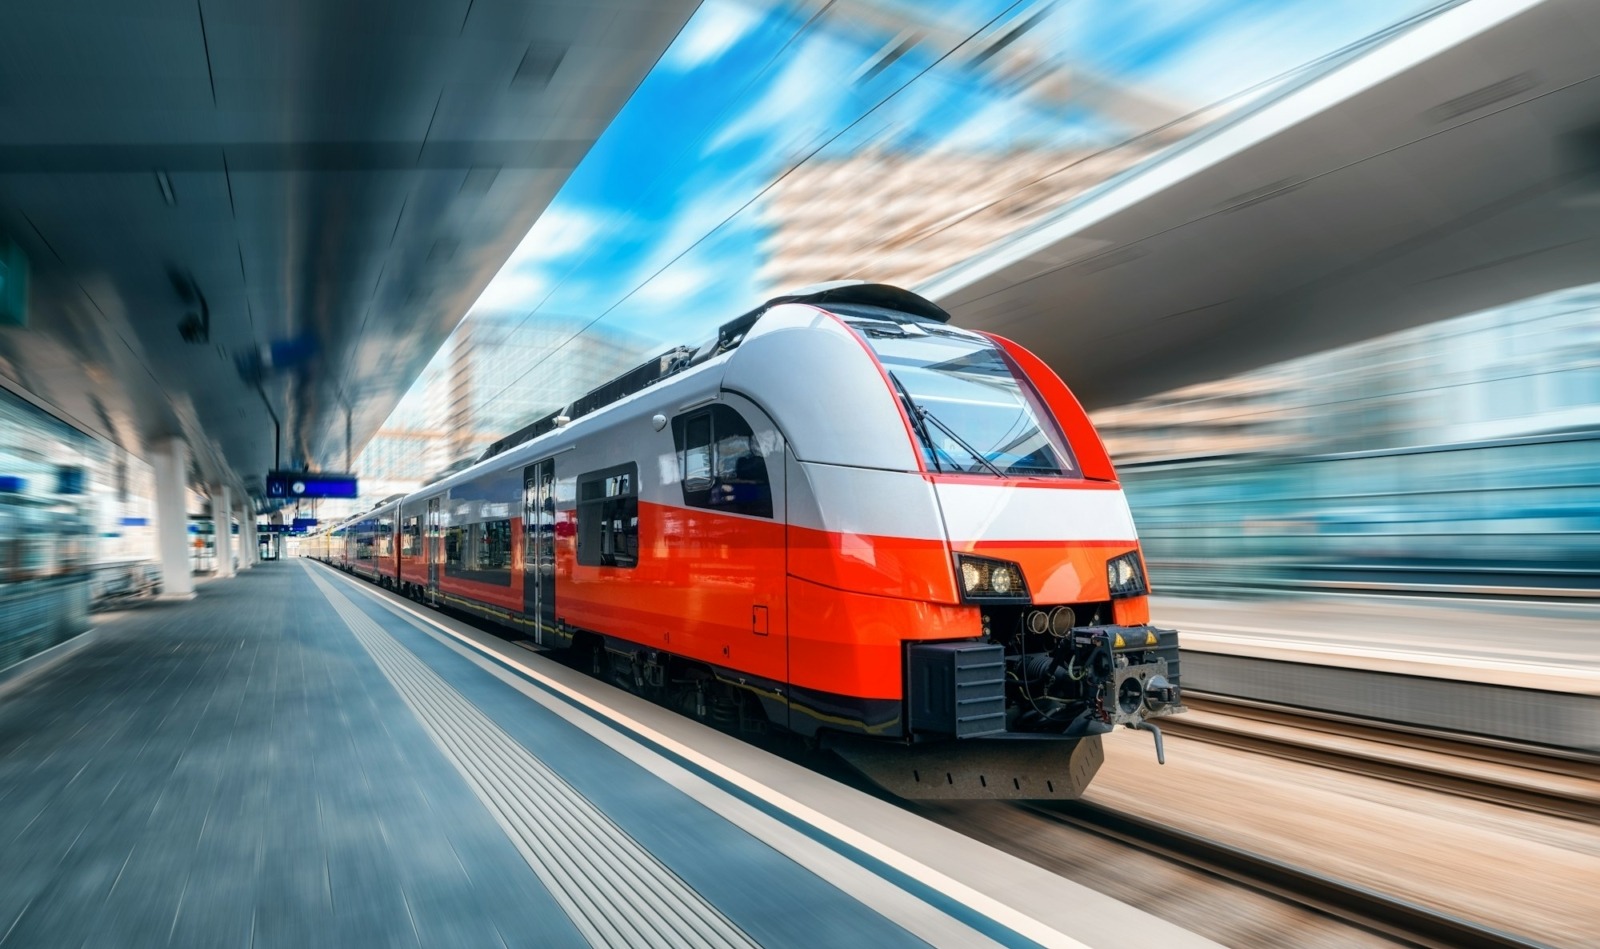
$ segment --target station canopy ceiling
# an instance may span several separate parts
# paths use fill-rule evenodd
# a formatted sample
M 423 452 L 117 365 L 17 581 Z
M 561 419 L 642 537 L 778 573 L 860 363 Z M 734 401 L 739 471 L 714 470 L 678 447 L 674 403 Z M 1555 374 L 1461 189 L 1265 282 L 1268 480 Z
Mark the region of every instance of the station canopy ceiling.
M 0 325 L 0 375 L 133 451 L 169 435 L 189 440 L 197 478 L 259 493 L 263 474 L 274 464 L 274 415 L 282 422 L 282 464 L 339 470 L 375 431 L 693 12 L 698 0 L 599 0 L 553 3 L 524 0 L 150 0 L 57 0 L 11 6 L 0 34 L 0 249 L 26 257 L 31 275 L 26 325 Z
M 1593 51 L 1600 38 L 1600 6 L 1575 0 L 1472 0 L 1447 6 L 1412 27 L 1329 63 L 1324 70 L 1076 198 L 1042 224 L 917 287 L 953 313 L 956 323 L 1013 337 L 1052 363 L 1090 408 L 1110 405 L 1547 292 L 1600 280 L 1600 72 Z

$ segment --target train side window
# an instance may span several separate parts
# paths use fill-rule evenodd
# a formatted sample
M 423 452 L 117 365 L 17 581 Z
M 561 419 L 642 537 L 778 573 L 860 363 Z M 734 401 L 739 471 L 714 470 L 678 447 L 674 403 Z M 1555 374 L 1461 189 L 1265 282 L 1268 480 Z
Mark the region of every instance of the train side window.
M 630 567 L 637 566 L 639 542 L 638 466 L 631 463 L 581 475 L 577 478 L 578 488 L 577 560 L 580 565 Z
M 723 405 L 714 405 L 706 409 L 674 418 L 673 431 L 680 462 L 681 484 L 685 506 L 769 518 L 773 516 L 770 481 L 765 459 L 750 426 L 733 408 Z
M 462 555 L 464 530 L 461 526 L 453 525 L 444 530 L 444 561 L 447 568 L 459 568 L 462 564 Z
M 508 572 L 511 560 L 511 523 L 508 518 L 484 522 L 480 525 L 475 525 L 480 533 L 475 568 L 480 571 Z
M 376 555 L 378 559 L 388 560 L 392 558 L 394 551 L 393 526 L 394 522 L 392 518 L 380 518 L 377 523 L 375 541 Z

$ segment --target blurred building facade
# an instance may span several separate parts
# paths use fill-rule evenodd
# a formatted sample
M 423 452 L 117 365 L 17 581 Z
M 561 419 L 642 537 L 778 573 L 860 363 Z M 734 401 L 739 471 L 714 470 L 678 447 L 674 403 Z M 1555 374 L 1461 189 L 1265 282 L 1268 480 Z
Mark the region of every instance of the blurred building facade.
M 521 310 L 476 312 L 467 318 L 360 453 L 356 465 L 362 496 L 349 501 L 323 500 L 313 515 L 328 523 L 368 509 L 388 496 L 413 492 L 443 472 L 469 465 L 489 444 L 631 368 L 648 348 L 648 340 L 596 326 L 585 331 L 582 321 L 536 316 Z
M 1093 414 L 1112 456 L 1122 463 L 1262 453 L 1296 455 L 1377 450 L 1600 429 L 1600 287 L 1578 288 L 1406 331 L 1222 380 L 1188 387 Z
M 813 158 L 776 181 L 766 195 L 762 217 L 768 228 L 761 279 L 778 291 L 838 279 L 861 279 L 912 287 L 1043 220 L 1073 197 L 1151 156 L 1162 138 L 1101 149 L 1021 149 L 987 152 L 891 152 L 870 150 L 837 159 Z
M 641 337 L 609 329 L 600 323 L 586 329 L 583 321 L 560 317 L 533 316 L 520 311 L 474 313 L 454 338 L 449 359 L 446 419 L 450 463 L 475 458 L 491 443 L 626 371 L 642 359 L 650 343 Z

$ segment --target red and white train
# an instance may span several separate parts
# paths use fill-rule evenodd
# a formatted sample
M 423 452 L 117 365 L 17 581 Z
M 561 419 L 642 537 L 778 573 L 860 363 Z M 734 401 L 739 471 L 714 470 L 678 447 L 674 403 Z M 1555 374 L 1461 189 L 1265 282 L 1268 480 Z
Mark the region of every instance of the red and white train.
M 816 736 L 889 790 L 908 797 L 1068 798 L 1080 794 L 1102 760 L 1098 735 L 1121 723 L 1159 734 L 1149 720 L 1181 710 L 1176 633 L 1149 625 L 1146 573 L 1129 508 L 1099 437 L 1068 387 L 1036 356 L 1004 338 L 953 327 L 937 304 L 885 285 L 848 283 L 778 298 L 727 324 L 706 347 L 670 351 L 491 448 L 476 465 L 307 540 L 313 555 L 403 594 L 491 618 L 544 646 L 582 649 L 597 672 L 707 718 Z

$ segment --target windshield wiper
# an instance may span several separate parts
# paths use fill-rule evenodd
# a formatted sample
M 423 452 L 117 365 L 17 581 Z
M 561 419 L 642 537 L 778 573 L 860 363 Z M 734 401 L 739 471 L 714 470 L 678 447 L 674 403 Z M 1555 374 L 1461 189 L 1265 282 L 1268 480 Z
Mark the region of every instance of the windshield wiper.
M 887 374 L 910 416 L 914 428 L 928 450 L 930 459 L 932 460 L 936 470 L 942 472 L 943 468 L 938 459 L 940 451 L 927 431 L 920 406 L 913 400 L 908 391 L 892 370 L 888 370 Z
M 977 452 L 951 428 L 914 400 L 904 385 L 893 372 L 889 370 L 888 375 L 915 419 L 919 433 L 932 454 L 936 468 L 942 471 L 937 459 L 937 453 L 942 450 L 937 448 L 926 429 L 926 424 L 931 423 L 955 441 L 958 445 L 978 462 L 999 477 L 1005 477 L 1004 473 L 987 458 Z M 954 464 L 954 459 L 946 452 L 946 456 Z M 958 463 L 955 467 L 960 470 Z

